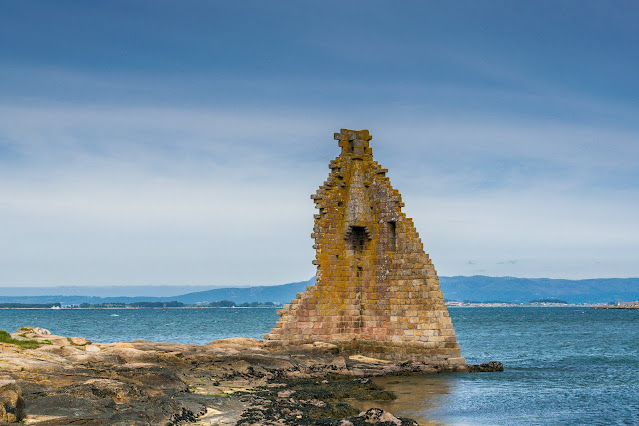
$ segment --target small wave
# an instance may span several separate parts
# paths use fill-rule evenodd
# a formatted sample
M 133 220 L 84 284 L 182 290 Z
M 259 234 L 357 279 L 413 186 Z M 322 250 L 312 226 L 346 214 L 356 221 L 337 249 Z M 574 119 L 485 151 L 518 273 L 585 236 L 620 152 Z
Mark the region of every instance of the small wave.
M 114 317 L 119 317 L 119 315 L 117 314 L 112 314 L 109 316 Z

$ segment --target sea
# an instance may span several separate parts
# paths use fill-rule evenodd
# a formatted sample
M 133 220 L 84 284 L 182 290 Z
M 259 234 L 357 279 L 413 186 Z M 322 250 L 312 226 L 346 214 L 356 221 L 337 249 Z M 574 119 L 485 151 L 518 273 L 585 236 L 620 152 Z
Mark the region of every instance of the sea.
M 398 395 L 397 400 L 388 403 L 375 402 L 367 406 L 379 406 L 397 415 L 413 418 L 421 424 L 464 425 L 639 425 L 639 310 L 602 310 L 583 307 L 492 307 L 470 308 L 449 308 L 462 354 L 469 363 L 477 364 L 495 360 L 504 363 L 505 372 L 441 374 L 417 377 L 384 377 L 376 380 Z M 58 335 L 86 337 L 95 342 L 145 340 L 203 344 L 216 339 L 241 336 L 260 338 L 274 326 L 277 316 L 273 308 L 220 308 L 216 309 L 59 309 L 0 310 L 0 328 L 12 332 L 23 326 L 43 327 Z M 365 408 L 366 403 L 352 402 Z

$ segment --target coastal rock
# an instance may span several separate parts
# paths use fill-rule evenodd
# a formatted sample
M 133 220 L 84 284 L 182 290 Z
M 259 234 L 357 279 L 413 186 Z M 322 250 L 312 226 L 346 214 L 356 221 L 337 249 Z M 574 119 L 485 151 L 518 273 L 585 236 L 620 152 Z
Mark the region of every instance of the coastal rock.
M 27 334 L 27 339 L 34 340 L 42 345 L 51 345 L 63 347 L 69 347 L 74 346 L 70 342 L 68 338 L 61 336 L 54 335 L 32 334 Z
M 490 362 L 477 365 L 467 365 L 466 368 L 468 372 L 476 373 L 479 372 L 499 372 L 504 371 L 503 363 L 494 361 L 490 361 Z
M 206 344 L 207 349 L 223 352 L 228 355 L 235 354 L 249 350 L 258 351 L 262 351 L 264 348 L 264 342 L 256 339 L 244 338 L 230 338 L 226 339 L 220 339 Z
M 125 383 L 119 380 L 107 379 L 90 379 L 81 384 L 75 385 L 75 389 L 72 393 L 76 395 L 81 395 L 103 397 L 109 397 L 113 399 L 117 402 L 123 402 L 140 395 L 140 391 L 139 387 L 129 383 Z
M 361 355 L 354 355 L 349 357 L 350 360 L 367 363 L 372 364 L 390 364 L 391 362 L 387 360 L 382 360 Z
M 294 394 L 297 391 L 293 390 L 286 390 L 278 392 L 277 396 L 280 398 L 287 398 Z
M 85 351 L 88 352 L 100 352 L 101 350 L 99 346 L 95 345 L 88 345 L 85 347 Z
M 19 422 L 23 420 L 26 416 L 25 405 L 21 389 L 17 384 L 15 380 L 0 380 L 0 421 L 8 423 Z
M 68 357 L 80 355 L 85 353 L 84 350 L 78 347 L 70 345 L 61 346 L 54 345 L 52 347 L 48 347 L 44 349 L 40 349 L 40 351 L 45 352 L 51 355 L 58 355 L 62 360 L 66 360 Z
M 337 356 L 339 357 L 335 357 L 331 363 L 331 366 L 333 366 L 337 369 L 346 369 L 347 367 L 345 358 L 341 356 Z
M 127 383 L 132 383 L 144 388 L 150 388 L 156 391 L 161 390 L 168 390 L 172 392 L 188 392 L 188 386 L 179 376 L 177 372 L 169 368 L 157 364 L 137 363 L 132 364 L 127 364 L 115 367 L 113 374 L 120 380 L 125 379 Z
M 387 426 L 395 425 L 398 426 L 419 426 L 418 423 L 410 419 L 400 419 L 396 417 L 390 413 L 378 408 L 372 408 L 363 413 L 361 413 L 359 417 L 367 424 L 378 425 L 376 424 Z
M 377 408 L 372 408 L 361 414 L 360 415 L 366 423 L 376 423 L 387 422 L 399 426 L 403 423 L 397 418 L 391 414 L 381 409 Z
M 336 348 L 324 344 L 268 347 L 261 340 L 240 338 L 219 340 L 203 345 L 142 341 L 77 345 L 85 340 L 45 334 L 31 334 L 23 329 L 20 334 L 33 335 L 42 345 L 36 349 L 23 349 L 16 345 L 4 345 L 0 354 L 0 377 L 13 380 L 20 386 L 23 400 L 29 409 L 27 420 L 45 425 L 70 424 L 70 419 L 79 424 L 176 424 L 198 419 L 207 424 L 237 424 L 265 424 L 266 419 L 286 419 L 291 424 L 314 424 L 315 419 L 329 419 L 336 425 L 344 420 L 355 425 L 368 425 L 354 408 L 343 402 L 346 398 L 385 399 L 385 392 L 373 389 L 365 377 L 392 374 L 432 373 L 447 371 L 471 371 L 463 365 L 455 366 L 450 362 L 447 368 L 425 362 L 396 362 L 363 356 L 334 353 Z M 300 423 L 298 415 L 310 423 Z M 485 371 L 489 367 L 482 366 L 476 371 Z
M 34 336 L 48 336 L 52 334 L 49 330 L 43 328 L 37 327 L 21 327 L 17 332 L 17 333 L 21 333 L 30 334 Z
M 78 346 L 82 346 L 91 345 L 92 343 L 91 341 L 85 338 L 81 337 L 71 337 L 67 340 L 73 345 Z
M 123 348 L 115 347 L 110 349 L 112 352 L 122 358 L 124 362 L 131 363 L 150 363 L 157 362 L 160 356 L 156 353 L 133 348 Z

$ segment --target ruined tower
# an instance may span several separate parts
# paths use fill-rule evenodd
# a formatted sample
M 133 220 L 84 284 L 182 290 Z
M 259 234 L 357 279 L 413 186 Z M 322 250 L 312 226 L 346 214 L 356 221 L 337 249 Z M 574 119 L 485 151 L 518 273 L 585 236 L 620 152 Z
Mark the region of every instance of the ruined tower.
M 344 353 L 357 353 L 384 359 L 408 359 L 446 365 L 463 364 L 453 327 L 440 288 L 437 273 L 410 219 L 400 210 L 404 206 L 399 192 L 392 187 L 384 169 L 373 158 L 369 142 L 372 138 L 367 130 L 358 131 L 343 129 L 335 135 L 342 153 L 328 165 L 331 171 L 327 180 L 312 197 L 317 209 L 312 236 L 315 240 L 316 258 L 313 262 L 317 266 L 316 283 L 278 312 L 280 319 L 265 339 L 271 346 L 311 343 L 319 341 L 337 344 Z

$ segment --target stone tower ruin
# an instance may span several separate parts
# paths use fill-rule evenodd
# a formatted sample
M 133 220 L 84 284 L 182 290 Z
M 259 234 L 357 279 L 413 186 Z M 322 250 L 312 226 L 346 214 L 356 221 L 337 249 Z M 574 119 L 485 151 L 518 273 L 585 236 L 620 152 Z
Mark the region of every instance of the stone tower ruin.
M 402 360 L 419 360 L 430 363 L 448 365 L 464 364 L 439 284 L 438 276 L 412 222 L 401 210 L 404 205 L 398 191 L 392 188 L 385 169 L 374 161 L 369 142 L 372 138 L 367 130 L 358 131 L 343 129 L 335 136 L 342 153 L 328 165 L 331 171 L 327 180 L 312 197 L 317 209 L 312 236 L 315 240 L 316 258 L 313 262 L 317 266 L 316 283 L 278 312 L 280 319 L 265 339 L 270 346 L 327 342 L 335 344 L 345 353 L 365 355 L 383 359 Z

